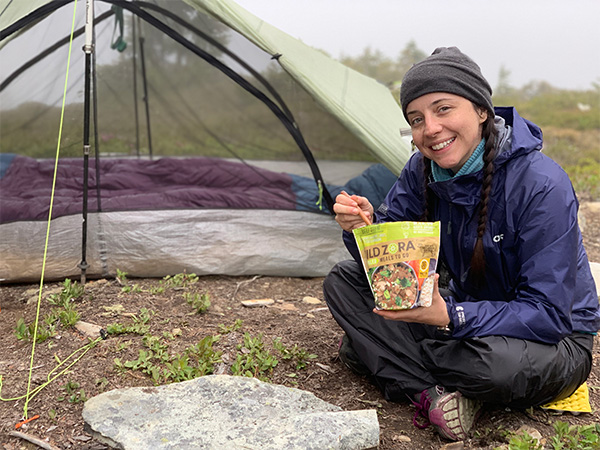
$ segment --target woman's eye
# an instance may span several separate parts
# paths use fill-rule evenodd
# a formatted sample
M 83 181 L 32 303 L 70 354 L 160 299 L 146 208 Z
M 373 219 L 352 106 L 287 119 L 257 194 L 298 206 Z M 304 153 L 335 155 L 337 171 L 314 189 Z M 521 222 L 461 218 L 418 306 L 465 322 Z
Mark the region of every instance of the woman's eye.
M 420 118 L 415 118 L 411 120 L 410 124 L 411 126 L 415 126 L 419 124 L 420 122 L 421 124 L 422 119 Z
M 442 112 L 446 112 L 450 110 L 451 108 L 448 106 L 441 106 L 438 110 L 438 111 L 444 113 Z

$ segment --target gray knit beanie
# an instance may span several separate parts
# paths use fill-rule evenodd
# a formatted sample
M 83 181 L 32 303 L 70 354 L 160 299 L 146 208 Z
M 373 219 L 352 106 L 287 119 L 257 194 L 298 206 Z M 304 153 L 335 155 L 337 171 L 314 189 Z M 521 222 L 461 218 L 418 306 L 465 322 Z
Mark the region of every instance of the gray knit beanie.
M 423 95 L 435 92 L 445 92 L 461 96 L 480 106 L 484 107 L 493 114 L 492 88 L 482 74 L 479 66 L 469 57 L 463 53 L 456 47 L 439 47 L 431 55 L 422 61 L 413 65 L 407 72 L 402 80 L 400 99 L 403 112 L 406 119 L 406 108 L 410 102 Z

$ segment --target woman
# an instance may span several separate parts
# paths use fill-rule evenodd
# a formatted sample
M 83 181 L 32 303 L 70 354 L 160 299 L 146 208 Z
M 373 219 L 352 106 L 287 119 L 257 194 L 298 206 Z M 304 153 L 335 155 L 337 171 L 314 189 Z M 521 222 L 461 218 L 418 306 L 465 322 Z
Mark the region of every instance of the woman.
M 407 71 L 401 87 L 401 105 L 417 148 L 377 212 L 365 197 L 338 195 L 334 208 L 336 219 L 344 231 L 344 241 L 355 260 L 338 263 L 324 281 L 324 295 L 333 316 L 346 333 L 340 345 L 340 359 L 357 372 L 371 377 L 389 401 L 409 397 L 417 407 L 414 423 L 421 428 L 432 423 L 441 435 L 452 440 L 465 440 L 484 401 L 522 409 L 569 397 L 586 379 L 591 369 L 593 338 L 600 326 L 598 299 L 577 221 L 578 202 L 567 175 L 557 164 L 541 153 L 543 135 L 537 126 L 520 117 L 513 108 L 493 108 L 490 87 L 477 64 L 455 47 L 436 49 L 433 54 Z M 358 210 L 376 222 L 440 220 L 442 228 L 440 258 L 451 279 L 447 289 L 440 289 L 437 277 L 432 305 L 401 311 L 374 310 L 372 296 L 351 230 L 364 225 Z

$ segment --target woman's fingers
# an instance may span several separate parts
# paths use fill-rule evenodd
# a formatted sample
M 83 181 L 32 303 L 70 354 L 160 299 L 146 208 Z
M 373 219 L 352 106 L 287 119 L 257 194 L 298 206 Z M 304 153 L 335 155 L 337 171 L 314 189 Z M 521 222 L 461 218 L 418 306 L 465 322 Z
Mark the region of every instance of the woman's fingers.
M 371 223 L 372 212 L 371 214 L 372 207 L 366 198 L 354 195 L 350 196 L 347 192 L 343 191 L 336 197 L 336 202 L 333 209 L 336 214 L 336 220 L 344 230 L 348 231 Z
M 446 304 L 439 292 L 438 282 L 439 276 L 437 273 L 435 276 L 432 305 L 428 307 L 418 307 L 406 310 L 382 310 L 374 309 L 373 312 L 389 320 L 394 320 L 408 322 L 414 322 L 440 326 L 444 326 L 448 324 L 450 320 L 447 311 Z

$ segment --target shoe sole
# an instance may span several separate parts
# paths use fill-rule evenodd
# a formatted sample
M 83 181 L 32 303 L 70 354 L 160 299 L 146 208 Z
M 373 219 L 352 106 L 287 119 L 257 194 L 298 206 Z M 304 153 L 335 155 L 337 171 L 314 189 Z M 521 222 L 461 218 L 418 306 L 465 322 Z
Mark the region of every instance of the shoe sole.
M 431 409 L 429 413 L 429 418 L 431 423 L 443 437 L 454 441 L 465 440 L 477 417 L 482 407 L 482 402 L 474 400 L 468 399 L 457 391 L 444 396 L 436 402 L 435 408 Z

